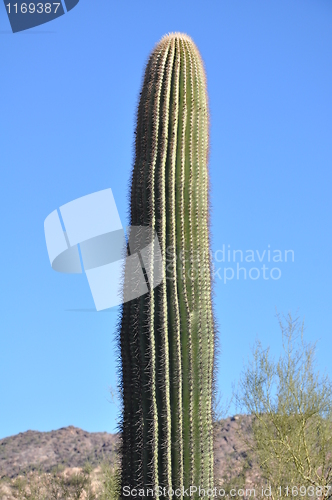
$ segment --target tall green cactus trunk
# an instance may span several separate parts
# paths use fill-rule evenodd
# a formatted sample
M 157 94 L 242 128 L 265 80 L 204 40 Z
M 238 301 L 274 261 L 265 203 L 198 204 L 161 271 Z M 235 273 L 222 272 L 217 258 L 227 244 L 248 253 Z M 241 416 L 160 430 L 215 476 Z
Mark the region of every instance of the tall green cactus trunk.
M 138 107 L 135 150 L 135 161 L 132 174 L 130 220 L 131 226 L 149 226 L 158 235 L 163 261 L 163 282 L 144 295 L 123 305 L 120 329 L 120 343 L 122 366 L 123 419 L 122 424 L 122 488 L 166 488 L 165 498 L 169 497 L 168 490 L 195 486 L 207 489 L 213 487 L 213 443 L 212 412 L 214 349 L 214 325 L 211 297 L 211 276 L 209 238 L 208 169 L 208 108 L 205 75 L 200 55 L 193 41 L 187 35 L 171 34 L 163 38 L 154 49 L 148 61 Z

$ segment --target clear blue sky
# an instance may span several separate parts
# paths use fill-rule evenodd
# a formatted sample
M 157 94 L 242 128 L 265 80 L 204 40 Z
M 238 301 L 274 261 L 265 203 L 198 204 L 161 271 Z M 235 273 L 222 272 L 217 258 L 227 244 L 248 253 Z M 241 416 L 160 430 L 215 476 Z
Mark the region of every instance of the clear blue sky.
M 305 316 L 307 341 L 318 341 L 317 359 L 320 368 L 332 377 L 331 358 L 332 291 L 331 249 L 332 81 L 332 4 L 330 0 L 220 0 L 202 2 L 193 0 L 138 1 L 81 0 L 77 7 L 59 19 L 26 32 L 11 34 L 4 5 L 0 5 L 1 89 L 0 137 L 2 238 L 1 243 L 0 438 L 31 429 L 45 431 L 73 424 L 88 431 L 115 431 L 117 407 L 110 403 L 109 385 L 116 386 L 115 326 L 118 312 L 75 312 L 67 310 L 95 307 L 85 275 L 64 275 L 51 270 L 45 243 L 43 224 L 47 215 L 64 203 L 108 187 L 112 188 L 123 224 L 127 223 L 127 195 L 132 160 L 136 108 L 144 66 L 151 49 L 166 32 L 187 32 L 198 45 L 206 66 L 211 118 L 211 151 L 210 158 L 213 252 L 225 248 L 266 252 L 263 262 L 243 263 L 247 270 L 264 265 L 280 269 L 281 279 L 233 279 L 225 283 L 216 276 L 215 303 L 221 350 L 219 357 L 219 388 L 227 399 L 257 337 L 278 357 L 282 342 L 274 310 Z M 267 263 L 267 249 L 294 251 L 294 262 Z M 225 266 L 236 268 L 236 263 L 215 262 L 222 278 Z

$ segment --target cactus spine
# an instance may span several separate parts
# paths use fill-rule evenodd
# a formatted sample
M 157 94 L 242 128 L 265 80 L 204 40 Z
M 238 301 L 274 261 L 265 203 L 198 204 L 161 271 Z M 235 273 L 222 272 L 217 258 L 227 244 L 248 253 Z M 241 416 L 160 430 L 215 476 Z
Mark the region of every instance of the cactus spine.
M 163 283 L 142 296 L 123 304 L 120 328 L 120 338 L 123 409 L 122 432 L 122 487 L 139 488 L 166 488 L 166 490 L 192 486 L 213 488 L 213 452 L 212 405 L 214 350 L 214 326 L 211 297 L 211 272 L 209 246 L 208 165 L 208 108 L 205 75 L 201 58 L 196 46 L 188 36 L 176 33 L 164 37 L 153 50 L 147 64 L 138 109 L 135 148 L 135 160 L 132 174 L 130 220 L 131 226 L 148 226 L 157 233 L 163 258 Z

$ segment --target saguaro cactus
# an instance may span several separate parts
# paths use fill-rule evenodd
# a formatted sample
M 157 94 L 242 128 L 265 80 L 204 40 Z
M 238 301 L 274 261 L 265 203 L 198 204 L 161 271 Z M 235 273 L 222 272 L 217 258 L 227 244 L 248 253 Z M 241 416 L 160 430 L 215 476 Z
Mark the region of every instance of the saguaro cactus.
M 195 486 L 211 488 L 213 483 L 212 401 L 214 353 L 214 324 L 211 299 L 211 274 L 209 244 L 208 166 L 208 108 L 205 75 L 201 58 L 196 46 L 188 36 L 176 33 L 165 36 L 153 50 L 147 64 L 138 108 L 134 162 L 131 185 L 130 225 L 135 226 L 147 226 L 157 233 L 163 259 L 163 282 L 143 296 L 123 304 L 119 332 L 120 338 L 123 409 L 122 432 L 122 488 L 165 488 L 162 497 L 169 498 L 168 491 Z

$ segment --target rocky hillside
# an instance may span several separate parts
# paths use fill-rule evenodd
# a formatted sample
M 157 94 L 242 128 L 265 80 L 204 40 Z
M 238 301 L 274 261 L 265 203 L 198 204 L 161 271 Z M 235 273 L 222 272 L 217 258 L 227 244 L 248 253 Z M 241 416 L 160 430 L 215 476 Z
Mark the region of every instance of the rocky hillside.
M 97 466 L 99 462 L 105 459 L 113 462 L 116 458 L 116 448 L 118 441 L 118 435 L 106 433 L 90 433 L 76 427 L 70 426 L 58 430 L 47 432 L 29 431 L 22 433 L 0 440 L 0 478 L 6 476 L 12 478 L 23 472 L 34 470 L 39 470 L 43 472 L 50 472 L 58 466 L 71 467 L 82 467 L 87 461 L 93 466 Z
M 14 478 L 20 474 L 33 470 L 38 470 L 42 472 L 50 472 L 59 467 L 74 468 L 83 467 L 88 461 L 92 467 L 97 467 L 99 463 L 106 460 L 112 463 L 116 462 L 119 439 L 118 434 L 100 433 L 90 433 L 76 427 L 71 426 L 48 432 L 29 431 L 0 440 L 0 477 Z M 258 477 L 258 468 L 247 447 L 242 442 L 238 433 L 241 428 L 245 435 L 250 437 L 251 431 L 251 417 L 241 415 L 221 420 L 215 424 L 215 476 L 219 483 L 232 481 L 242 487 L 246 484 L 253 484 Z

